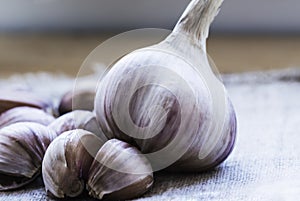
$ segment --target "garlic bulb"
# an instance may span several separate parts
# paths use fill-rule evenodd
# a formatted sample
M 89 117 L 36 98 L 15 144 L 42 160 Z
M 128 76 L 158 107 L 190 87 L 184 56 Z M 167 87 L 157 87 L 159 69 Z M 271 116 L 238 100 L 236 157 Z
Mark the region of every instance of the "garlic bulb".
M 68 131 L 64 133 L 55 139 L 50 145 L 45 155 L 43 162 L 42 169 L 42 173 L 45 186 L 47 193 L 58 198 L 71 197 L 75 197 L 81 194 L 84 189 L 89 169 L 97 152 L 104 142 L 95 135 L 85 130 L 78 129 L 76 130 Z
M 0 190 L 8 190 L 18 188 L 25 185 L 35 179 L 39 175 L 43 157 L 46 150 L 51 141 L 55 138 L 56 134 L 53 131 L 42 125 L 37 123 L 17 123 L 0 129 Z
M 53 130 L 59 135 L 65 132 L 66 131 L 74 130 L 75 129 L 81 129 L 89 131 L 96 135 L 104 141 L 107 141 L 107 138 L 103 133 L 99 126 L 95 116 L 93 112 L 80 110 L 76 110 L 72 112 L 70 112 L 58 118 L 49 125 L 48 127 Z
M 116 138 L 136 145 L 150 161 L 154 171 L 161 170 L 167 168 L 172 171 L 183 172 L 189 171 L 200 172 L 216 166 L 226 159 L 232 150 L 236 134 L 236 116 L 232 105 L 224 86 L 212 71 L 210 65 L 206 51 L 206 41 L 211 23 L 218 12 L 223 0 L 192 0 L 171 34 L 161 43 L 134 51 L 117 61 L 101 81 L 98 87 L 95 100 L 95 111 L 97 119 L 103 131 L 108 138 Z
M 0 115 L 0 128 L 2 128 L 9 125 L 20 122 L 35 122 L 46 126 L 50 124 L 50 123 L 54 121 L 54 117 L 51 115 L 39 109 L 30 107 L 24 107 L 18 107 L 8 110 Z
M 98 199 L 113 200 L 125 200 L 137 197 L 145 193 L 153 185 L 153 175 L 151 166 L 149 162 L 137 149 L 126 143 L 116 139 L 112 139 L 104 144 L 98 152 L 89 172 L 87 187 L 89 194 Z

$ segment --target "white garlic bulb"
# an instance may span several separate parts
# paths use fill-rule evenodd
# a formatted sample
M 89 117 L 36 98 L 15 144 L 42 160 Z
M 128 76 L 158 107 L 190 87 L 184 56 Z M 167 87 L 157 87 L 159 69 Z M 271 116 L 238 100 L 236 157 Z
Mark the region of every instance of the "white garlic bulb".
M 136 145 L 150 161 L 154 171 L 167 168 L 173 171 L 203 171 L 216 166 L 226 159 L 232 150 L 236 134 L 236 118 L 235 113 L 224 86 L 212 71 L 206 51 L 206 41 L 211 23 L 218 12 L 223 0 L 192 0 L 172 32 L 166 39 L 159 44 L 133 51 L 116 62 L 101 81 L 98 87 L 95 102 L 95 110 L 97 119 L 104 133 L 110 138 L 116 138 Z

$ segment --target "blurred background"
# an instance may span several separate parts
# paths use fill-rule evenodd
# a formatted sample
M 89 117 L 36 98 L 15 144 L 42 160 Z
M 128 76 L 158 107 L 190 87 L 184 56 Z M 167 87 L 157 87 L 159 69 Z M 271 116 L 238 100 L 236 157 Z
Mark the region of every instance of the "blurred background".
M 133 29 L 142 28 L 157 28 L 172 29 L 190 0 L 72 0 L 0 0 L 0 72 L 3 77 L 15 73 L 43 71 L 60 72 L 75 76 L 81 64 L 88 54 L 104 40 L 119 33 Z M 213 24 L 208 44 L 208 51 L 221 73 L 232 73 L 286 68 L 300 66 L 300 0 L 225 0 L 220 13 Z

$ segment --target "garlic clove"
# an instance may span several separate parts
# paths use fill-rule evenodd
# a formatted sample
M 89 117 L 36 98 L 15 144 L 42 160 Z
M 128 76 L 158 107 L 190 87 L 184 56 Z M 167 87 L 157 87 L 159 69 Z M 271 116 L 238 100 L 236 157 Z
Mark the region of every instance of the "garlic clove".
M 45 188 L 48 194 L 58 198 L 71 197 L 75 197 L 81 194 L 84 189 L 84 180 L 87 180 L 88 171 L 95 155 L 104 142 L 95 135 L 85 130 L 78 129 L 76 130 L 68 131 L 62 134 L 58 137 L 52 142 L 47 150 L 43 161 L 42 168 L 42 172 Z
M 94 107 L 94 104 L 95 90 L 91 89 L 78 89 L 75 91 L 70 91 L 68 92 L 63 96 L 59 105 L 59 111 L 60 115 L 62 115 L 75 110 L 82 110 L 93 111 Z
M 53 116 L 47 113 L 42 110 L 36 108 L 28 107 L 22 106 L 24 107 L 18 107 L 8 110 L 0 115 L 0 128 L 2 128 L 9 125 L 20 122 L 35 122 L 46 126 L 48 125 L 55 120 Z
M 87 188 L 90 195 L 98 199 L 117 200 L 124 200 L 137 197 L 149 190 L 153 183 L 153 175 L 151 166 L 147 159 L 135 148 L 126 143 L 113 138 L 105 143 L 98 152 L 89 172 L 89 176 L 87 184 Z
M 77 129 L 81 129 L 89 131 L 93 133 L 103 140 L 103 141 L 107 141 L 107 138 L 103 133 L 97 121 L 95 116 L 93 112 L 81 110 L 76 110 L 62 116 L 58 118 L 49 125 L 48 127 L 55 131 L 58 135 L 62 134 L 63 132 L 72 130 Z
M 51 103 L 44 99 L 40 98 L 35 94 L 30 92 L 22 91 L 17 91 L 3 90 L 5 91 L 1 91 L 0 100 L 0 114 L 6 111 L 15 107 L 24 106 L 28 106 L 37 108 L 45 110 L 51 108 Z
M 54 132 L 46 127 L 42 125 L 37 123 L 28 122 L 26 123 L 17 123 L 0 129 L 0 178 L 4 178 L 0 180 L 0 190 L 8 190 L 17 188 L 23 186 L 31 181 L 39 174 L 44 154 L 48 146 L 55 137 L 56 136 Z

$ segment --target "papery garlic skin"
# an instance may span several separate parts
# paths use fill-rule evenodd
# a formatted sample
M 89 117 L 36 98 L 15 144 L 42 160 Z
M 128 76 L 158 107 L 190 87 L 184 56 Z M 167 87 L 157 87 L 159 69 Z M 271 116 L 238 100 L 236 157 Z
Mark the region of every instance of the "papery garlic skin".
M 168 168 L 173 171 L 182 172 L 192 171 L 197 172 L 203 171 L 216 166 L 226 159 L 232 150 L 236 135 L 236 116 L 231 102 L 224 86 L 212 71 L 207 57 L 205 41 L 208 35 L 209 26 L 217 13 L 223 0 L 193 0 L 188 7 L 171 34 L 159 44 L 137 50 L 125 56 L 115 63 L 112 68 L 100 82 L 95 99 L 95 111 L 97 119 L 103 131 L 108 138 L 116 138 L 136 145 L 150 161 L 154 171 Z
M 110 200 L 125 200 L 135 198 L 145 193 L 153 185 L 153 175 L 151 166 L 148 160 L 134 147 L 126 143 L 115 139 L 113 139 L 106 142 L 99 150 L 91 166 L 88 177 L 87 188 L 90 195 L 101 200 L 101 199 Z
M 35 177 L 39 175 L 42 162 L 45 152 L 48 146 L 54 139 L 56 135 L 53 131 L 42 125 L 37 123 L 17 123 L 0 129 L 0 190 L 9 190 L 13 189 L 18 188 L 25 185 L 35 179 Z
M 42 98 L 38 96 L 35 93 L 27 91 L 7 90 L 2 90 L 0 96 L 0 114 L 8 110 L 16 107 L 25 106 L 33 107 L 45 110 L 45 111 L 53 109 L 52 108 L 52 103 L 43 97 Z
M 102 146 L 104 142 L 100 140 L 97 136 L 90 132 L 84 130 L 78 129 L 76 130 L 68 131 L 62 134 L 53 141 L 46 152 L 43 162 L 42 167 L 42 173 L 46 191 L 48 194 L 57 198 L 72 197 L 76 197 L 82 193 L 85 187 L 85 180 L 87 180 L 88 173 L 89 169 L 98 150 Z

